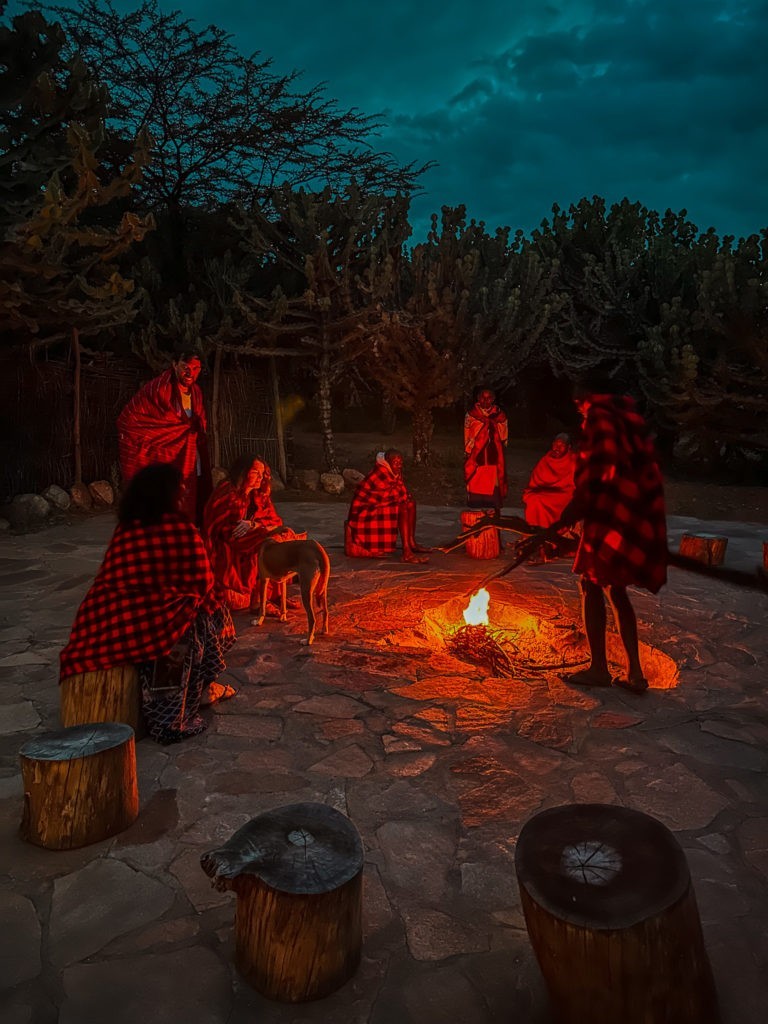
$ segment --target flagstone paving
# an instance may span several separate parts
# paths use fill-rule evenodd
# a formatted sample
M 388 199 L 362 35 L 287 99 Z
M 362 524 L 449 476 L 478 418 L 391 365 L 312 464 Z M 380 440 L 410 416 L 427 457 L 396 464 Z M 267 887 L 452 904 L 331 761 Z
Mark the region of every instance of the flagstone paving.
M 636 596 L 652 690 L 642 698 L 616 690 L 577 691 L 561 681 L 557 668 L 584 658 L 574 577 L 564 563 L 522 568 L 491 586 L 491 615 L 518 643 L 513 679 L 494 679 L 449 655 L 441 639 L 479 579 L 504 562 L 471 562 L 464 554 L 434 555 L 428 566 L 346 560 L 340 546 L 343 506 L 286 503 L 285 519 L 329 546 L 334 573 L 330 593 L 332 635 L 306 648 L 303 611 L 257 630 L 241 615 L 229 672 L 241 688 L 236 698 L 213 709 L 205 735 L 165 748 L 145 738 L 136 745 L 142 814 L 132 828 L 111 840 L 77 851 L 50 852 L 22 843 L 16 835 L 22 800 L 17 751 L 29 736 L 58 727 L 57 658 L 80 600 L 100 562 L 114 523 L 108 516 L 57 525 L 37 534 L 0 537 L 0 904 L 0 1019 L 11 1024 L 134 1024 L 148 1019 L 203 1024 L 334 1022 L 344 1024 L 546 1023 L 546 997 L 526 933 L 514 873 L 515 841 L 526 819 L 543 808 L 574 801 L 617 802 L 655 815 L 676 833 L 688 857 L 726 1024 L 763 1024 L 768 1003 L 768 714 L 764 692 L 768 597 L 674 570 L 660 597 Z M 213 889 L 198 860 L 262 810 L 303 800 L 323 801 L 351 816 L 366 849 L 363 960 L 357 975 L 341 991 L 317 1003 L 289 1007 L 265 1001 L 232 969 L 234 897 Z M 675 519 L 672 536 L 695 529 L 729 535 L 728 565 L 751 570 L 761 559 L 762 526 Z M 421 539 L 445 542 L 457 528 L 457 509 L 431 508 L 420 510 Z

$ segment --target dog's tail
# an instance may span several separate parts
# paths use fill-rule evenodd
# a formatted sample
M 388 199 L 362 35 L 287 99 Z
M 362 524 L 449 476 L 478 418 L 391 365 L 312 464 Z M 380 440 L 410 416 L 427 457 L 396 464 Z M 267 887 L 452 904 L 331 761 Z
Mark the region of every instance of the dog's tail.
M 323 545 L 316 542 L 320 573 L 320 577 L 315 592 L 318 598 L 327 599 L 327 593 L 330 575 L 330 559 Z

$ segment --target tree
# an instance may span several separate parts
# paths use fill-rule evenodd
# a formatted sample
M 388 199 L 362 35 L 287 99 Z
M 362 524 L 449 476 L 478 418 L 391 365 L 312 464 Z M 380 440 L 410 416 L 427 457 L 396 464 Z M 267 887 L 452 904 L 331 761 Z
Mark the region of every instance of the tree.
M 300 355 L 316 380 L 325 465 L 328 470 L 338 471 L 332 428 L 332 393 L 357 360 L 371 350 L 382 316 L 383 305 L 395 301 L 405 240 L 411 232 L 407 219 L 408 199 L 402 196 L 369 195 L 353 183 L 338 195 L 327 188 L 318 194 L 284 187 L 273 192 L 270 217 L 255 207 L 242 219 L 244 249 L 255 264 L 254 282 L 264 278 L 270 267 L 282 269 L 285 282 L 268 298 L 253 290 L 238 296 L 242 312 L 241 337 L 252 351 L 254 334 L 276 354 Z
M 264 202 L 277 184 L 311 188 L 338 187 L 355 178 L 365 192 L 411 190 L 425 167 L 398 166 L 389 154 L 375 151 L 371 142 L 381 126 L 381 119 L 338 107 L 319 85 L 304 91 L 299 88 L 300 73 L 276 74 L 269 59 L 241 55 L 226 32 L 212 25 L 200 30 L 179 12 L 163 13 L 155 0 L 146 0 L 134 11 L 121 15 L 108 0 L 86 0 L 75 7 L 53 6 L 83 58 L 110 90 L 109 126 L 121 136 L 132 137 L 145 128 L 153 137 L 153 158 L 141 185 L 142 203 L 160 219 L 161 235 L 170 239 L 169 268 L 179 283 L 186 286 L 185 247 L 188 213 L 193 207 L 210 210 L 219 203 L 235 200 L 247 204 Z

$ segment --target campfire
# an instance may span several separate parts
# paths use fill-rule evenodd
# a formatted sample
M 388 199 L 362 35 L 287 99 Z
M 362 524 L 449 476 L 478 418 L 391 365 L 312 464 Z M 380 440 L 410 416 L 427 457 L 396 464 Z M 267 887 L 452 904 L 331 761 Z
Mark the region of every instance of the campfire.
M 465 624 L 446 638 L 446 645 L 451 654 L 463 660 L 473 662 L 486 668 L 495 676 L 511 676 L 514 672 L 509 658 L 497 640 L 498 633 L 489 628 L 489 612 L 490 595 L 484 587 L 473 595 L 463 613 Z

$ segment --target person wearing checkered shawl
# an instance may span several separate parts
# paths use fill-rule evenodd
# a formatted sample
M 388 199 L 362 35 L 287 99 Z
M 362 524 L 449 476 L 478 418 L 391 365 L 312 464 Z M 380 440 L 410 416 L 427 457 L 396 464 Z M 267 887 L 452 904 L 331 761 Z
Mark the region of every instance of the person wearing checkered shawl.
M 138 471 L 127 488 L 120 505 L 119 521 L 95 580 L 78 610 L 69 641 L 60 656 L 61 679 L 122 665 L 138 666 L 144 715 L 150 735 L 160 743 L 175 742 L 203 731 L 206 727 L 198 708 L 233 695 L 235 689 L 216 680 L 226 666 L 224 656 L 236 639 L 230 613 L 219 599 L 203 539 L 194 525 L 179 511 L 183 498 L 182 474 L 175 466 L 155 463 Z
M 396 548 L 398 532 L 401 539 L 404 561 L 414 563 L 427 562 L 426 555 L 431 549 L 418 545 L 415 539 L 416 504 L 403 479 L 403 454 L 395 448 L 377 454 L 376 465 L 358 485 L 353 497 L 345 526 L 345 554 L 350 557 L 380 558 L 390 553 Z
M 572 571 L 580 575 L 583 617 L 591 659 L 588 667 L 571 675 L 567 681 L 579 686 L 616 686 L 640 695 L 649 688 L 640 661 L 636 617 L 626 587 L 637 586 L 655 594 L 666 581 L 668 558 L 663 481 L 648 428 L 631 397 L 616 394 L 612 383 L 596 376 L 583 378 L 575 388 L 574 401 L 582 417 L 583 440 L 578 453 L 574 497 L 553 525 L 518 545 L 518 553 L 533 550 L 565 528 L 581 521 L 583 530 Z M 611 606 L 627 659 L 627 673 L 611 678 L 606 653 L 606 596 Z

